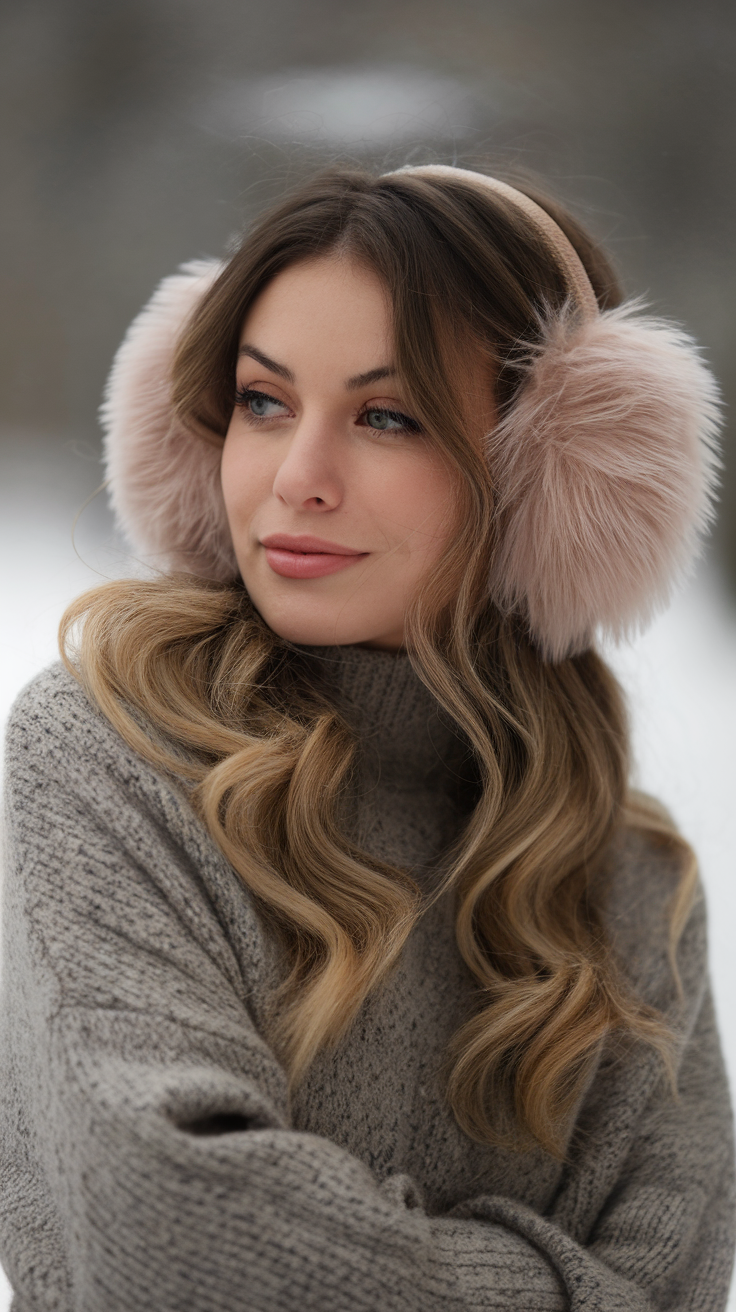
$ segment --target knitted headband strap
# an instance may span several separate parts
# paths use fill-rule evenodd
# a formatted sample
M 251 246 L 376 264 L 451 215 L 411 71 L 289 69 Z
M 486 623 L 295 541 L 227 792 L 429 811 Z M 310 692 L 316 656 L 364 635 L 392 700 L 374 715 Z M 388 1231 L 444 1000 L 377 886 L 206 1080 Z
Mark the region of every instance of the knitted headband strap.
M 585 319 L 594 318 L 598 313 L 597 299 L 582 261 L 565 233 L 545 210 L 522 192 L 502 181 L 477 172 L 445 165 L 425 165 L 421 166 L 407 166 L 385 176 L 394 176 L 404 174 L 462 180 L 500 195 L 513 203 L 533 224 L 548 251 L 564 274 L 569 293 Z

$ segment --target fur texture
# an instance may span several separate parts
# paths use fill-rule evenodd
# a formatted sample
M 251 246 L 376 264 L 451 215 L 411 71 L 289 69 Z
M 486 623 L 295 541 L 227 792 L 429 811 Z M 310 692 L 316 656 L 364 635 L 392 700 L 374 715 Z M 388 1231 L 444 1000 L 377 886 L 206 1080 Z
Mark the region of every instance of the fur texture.
M 589 318 L 569 312 L 543 323 L 543 340 L 526 354 L 527 381 L 515 405 L 487 438 L 487 455 L 497 489 L 500 533 L 490 591 L 500 606 L 523 612 L 533 638 L 548 659 L 558 660 L 589 645 L 598 628 L 617 638 L 631 634 L 665 604 L 675 583 L 692 564 L 701 532 L 711 517 L 716 468 L 715 441 L 719 419 L 717 386 L 690 339 L 674 325 L 641 314 L 636 302 Z M 171 413 L 169 380 L 175 341 L 196 304 L 223 266 L 213 262 L 193 262 L 162 283 L 130 328 L 116 356 L 103 407 L 107 469 L 113 507 L 134 548 L 162 570 L 182 569 L 223 582 L 238 576 L 225 514 L 219 478 L 221 439 L 188 430 Z
M 641 314 L 637 302 L 582 320 L 570 311 L 543 324 L 543 340 L 527 356 L 528 379 L 513 408 L 488 437 L 487 455 L 499 492 L 500 531 L 491 590 L 501 606 L 525 613 L 531 634 L 549 659 L 558 660 L 589 645 L 597 627 L 616 639 L 633 634 L 668 600 L 673 584 L 689 569 L 696 555 L 699 535 L 711 519 L 717 462 L 715 442 L 719 424 L 718 388 L 691 339 L 674 325 Z
M 164 279 L 145 308 L 132 323 L 116 355 L 101 412 L 105 436 L 106 467 L 112 507 L 129 540 L 147 562 L 162 570 L 183 570 L 220 581 L 236 578 L 238 572 L 226 518 L 220 483 L 221 438 L 188 430 L 172 413 L 170 391 L 171 367 L 176 340 L 196 305 L 223 267 L 217 261 L 195 261 L 183 266 L 179 274 Z

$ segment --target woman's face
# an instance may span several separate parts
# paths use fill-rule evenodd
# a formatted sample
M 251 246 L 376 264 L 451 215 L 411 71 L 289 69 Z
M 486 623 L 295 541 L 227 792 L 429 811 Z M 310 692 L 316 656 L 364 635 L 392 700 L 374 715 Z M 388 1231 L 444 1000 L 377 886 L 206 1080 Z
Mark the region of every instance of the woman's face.
M 222 455 L 222 483 L 226 510 L 240 572 L 253 603 L 275 633 L 300 645 L 359 644 L 392 650 L 402 647 L 406 610 L 419 585 L 439 559 L 457 522 L 455 476 L 414 420 L 393 367 L 392 316 L 387 293 L 375 274 L 345 258 L 329 255 L 300 263 L 280 273 L 254 302 L 243 326 L 237 369 L 237 399 Z

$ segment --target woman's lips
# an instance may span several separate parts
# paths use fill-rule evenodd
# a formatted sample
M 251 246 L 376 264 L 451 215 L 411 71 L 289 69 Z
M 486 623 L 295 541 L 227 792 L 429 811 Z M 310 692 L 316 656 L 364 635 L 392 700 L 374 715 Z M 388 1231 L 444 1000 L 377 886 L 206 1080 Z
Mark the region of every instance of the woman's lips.
M 365 558 L 368 553 L 361 552 L 310 536 L 295 536 L 276 534 L 262 540 L 267 562 L 273 571 L 283 577 L 300 579 L 321 577 L 340 571 Z

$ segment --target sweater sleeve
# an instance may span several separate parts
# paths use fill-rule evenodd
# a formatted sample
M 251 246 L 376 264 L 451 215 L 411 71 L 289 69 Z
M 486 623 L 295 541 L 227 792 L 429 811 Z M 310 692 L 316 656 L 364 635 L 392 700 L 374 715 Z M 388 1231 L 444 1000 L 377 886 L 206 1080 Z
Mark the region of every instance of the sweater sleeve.
M 502 1301 L 484 1300 L 479 1285 L 484 1263 L 470 1249 L 484 1250 L 481 1221 L 505 1227 L 537 1247 L 558 1275 L 568 1308 L 617 1312 L 672 1312 L 682 1309 L 721 1312 L 726 1307 L 734 1250 L 734 1154 L 727 1087 L 709 989 L 705 990 L 693 1028 L 683 1049 L 675 1093 L 650 1061 L 651 1080 L 623 1064 L 595 1102 L 599 1115 L 605 1103 L 619 1104 L 617 1122 L 622 1123 L 620 1100 L 626 1094 L 627 1074 L 631 1075 L 630 1112 L 635 1128 L 615 1175 L 609 1168 L 608 1192 L 582 1241 L 554 1213 L 544 1218 L 518 1202 L 498 1197 L 480 1197 L 456 1208 L 453 1216 L 474 1221 L 473 1242 L 465 1235 L 466 1270 L 458 1273 L 468 1287 L 465 1295 L 468 1305 L 486 1308 L 507 1307 Z M 572 1192 L 602 1193 L 601 1185 L 582 1171 L 573 1183 Z M 607 1144 L 601 1142 L 602 1156 L 616 1157 L 615 1131 Z M 444 1217 L 436 1223 L 441 1235 L 454 1221 Z M 648 1082 L 654 1087 L 647 1101 L 641 1096 Z M 597 1175 L 606 1176 L 605 1165 L 597 1160 Z M 470 1290 L 477 1290 L 474 1304 Z
M 0 1209 L 0 1255 L 24 1307 L 52 1306 L 75 1312 L 345 1312 L 434 1312 L 474 1308 L 552 1312 L 564 1309 L 720 1308 L 726 1253 L 731 1236 L 721 1198 L 729 1168 L 714 1174 L 696 1221 L 684 1225 L 659 1213 L 658 1244 L 679 1243 L 697 1279 L 680 1278 L 675 1301 L 661 1302 L 642 1262 L 629 1259 L 655 1167 L 665 1196 L 672 1165 L 661 1152 L 663 1116 L 672 1115 L 713 1156 L 713 1135 L 723 1134 L 722 1089 L 709 1077 L 686 1088 L 675 1113 L 656 1093 L 642 1110 L 639 1131 L 600 1205 L 598 1229 L 584 1239 L 504 1198 L 479 1198 L 443 1217 L 428 1217 L 409 1179 L 378 1182 L 366 1165 L 327 1139 L 290 1129 L 283 1072 L 254 1024 L 252 1000 L 193 857 L 176 842 L 163 815 L 141 802 L 144 767 L 128 754 L 125 769 L 96 753 L 99 723 L 74 711 L 74 699 L 57 696 L 52 715 L 26 698 L 11 726 L 8 780 L 10 858 L 4 895 L 4 988 L 1 1116 L 3 1199 Z M 713 1033 L 696 1021 L 683 1067 L 713 1071 Z

